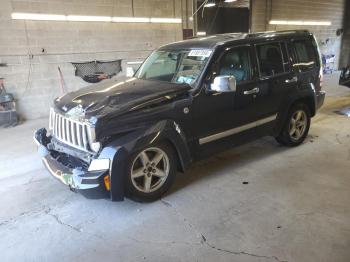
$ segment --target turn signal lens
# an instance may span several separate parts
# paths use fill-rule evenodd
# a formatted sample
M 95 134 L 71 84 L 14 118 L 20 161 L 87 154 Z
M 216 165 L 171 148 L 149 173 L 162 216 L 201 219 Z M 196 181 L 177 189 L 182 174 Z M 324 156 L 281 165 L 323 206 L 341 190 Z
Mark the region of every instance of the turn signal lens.
M 107 190 L 110 191 L 110 182 L 109 175 L 106 175 L 104 178 L 104 183 Z
M 323 76 L 323 71 L 322 67 L 321 67 L 319 75 L 320 85 L 321 90 L 323 86 L 324 74 Z

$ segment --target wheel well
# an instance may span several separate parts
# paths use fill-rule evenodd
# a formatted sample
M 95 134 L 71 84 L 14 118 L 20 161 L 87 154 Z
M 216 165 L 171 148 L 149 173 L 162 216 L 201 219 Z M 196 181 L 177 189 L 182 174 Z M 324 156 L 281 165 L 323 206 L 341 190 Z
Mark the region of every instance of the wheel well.
M 289 107 L 283 107 L 283 111 L 280 111 L 278 121 L 275 128 L 273 132 L 274 136 L 278 136 L 282 132 L 286 119 L 287 121 L 288 114 L 291 109 L 294 105 L 299 104 L 301 103 L 306 105 L 308 107 L 310 114 L 311 118 L 312 117 L 315 115 L 315 111 L 314 100 L 312 97 L 302 97 L 290 102 Z
M 173 142 L 169 139 L 164 139 L 162 142 L 166 143 L 168 145 L 174 150 L 176 158 L 177 166 L 177 170 L 184 173 L 185 169 L 184 165 L 179 154 L 179 152 Z
M 304 98 L 300 98 L 293 102 L 293 105 L 292 103 L 291 107 L 297 104 L 303 103 L 304 104 L 308 107 L 311 117 L 315 116 L 315 102 L 313 98 L 311 97 L 302 97 Z

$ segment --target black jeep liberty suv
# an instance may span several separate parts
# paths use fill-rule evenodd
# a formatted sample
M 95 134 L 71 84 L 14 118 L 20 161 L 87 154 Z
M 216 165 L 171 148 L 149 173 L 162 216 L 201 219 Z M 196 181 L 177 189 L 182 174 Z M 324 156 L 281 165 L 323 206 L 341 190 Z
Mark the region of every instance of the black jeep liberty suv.
M 324 101 L 325 93 L 321 91 L 323 78 L 321 61 L 316 39 L 307 31 L 282 31 L 247 34 L 243 33 L 218 35 L 178 42 L 162 46 L 150 55 L 131 79 L 125 81 L 107 80 L 57 98 L 50 112 L 49 132 L 44 129 L 36 130 L 35 137 L 39 152 L 46 167 L 52 175 L 71 188 L 90 196 L 94 193 L 104 194 L 112 200 L 122 200 L 126 196 L 139 201 L 151 201 L 159 198 L 171 185 L 178 170 L 183 171 L 195 160 L 263 136 L 274 136 L 278 142 L 286 146 L 297 146 L 303 142 L 308 133 L 311 119 Z

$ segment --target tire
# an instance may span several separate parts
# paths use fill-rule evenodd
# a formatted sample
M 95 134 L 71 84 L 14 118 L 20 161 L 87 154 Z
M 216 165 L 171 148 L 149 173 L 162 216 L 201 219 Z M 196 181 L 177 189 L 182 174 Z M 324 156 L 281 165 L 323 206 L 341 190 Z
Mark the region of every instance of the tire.
M 285 146 L 293 147 L 300 145 L 304 141 L 308 134 L 310 126 L 311 120 L 310 112 L 308 106 L 302 103 L 298 103 L 300 104 L 293 105 L 289 111 L 287 118 L 280 135 L 276 137 L 277 142 Z
M 136 201 L 141 202 L 150 202 L 159 199 L 171 186 L 177 171 L 177 164 L 175 151 L 171 146 L 166 143 L 158 143 L 156 144 L 147 146 L 131 155 L 128 165 L 126 183 L 126 188 L 127 196 Z

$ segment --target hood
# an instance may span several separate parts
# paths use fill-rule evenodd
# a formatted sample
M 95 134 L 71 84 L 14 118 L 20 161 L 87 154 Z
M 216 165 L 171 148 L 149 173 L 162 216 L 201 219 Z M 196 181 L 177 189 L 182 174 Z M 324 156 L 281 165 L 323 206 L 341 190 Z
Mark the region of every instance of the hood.
M 69 93 L 55 100 L 55 108 L 65 114 L 68 114 L 73 111 L 76 112 L 77 110 L 87 116 L 93 116 L 97 117 L 116 111 L 120 113 L 141 108 L 152 104 L 162 102 L 162 100 L 168 100 L 178 95 L 186 93 L 191 87 L 186 84 L 180 84 L 150 80 L 145 80 L 134 78 L 133 78 L 120 82 L 113 80 L 107 80 L 100 83 L 91 85 L 74 92 Z

